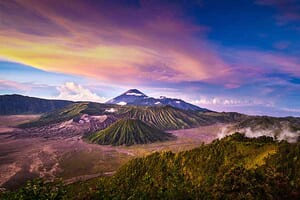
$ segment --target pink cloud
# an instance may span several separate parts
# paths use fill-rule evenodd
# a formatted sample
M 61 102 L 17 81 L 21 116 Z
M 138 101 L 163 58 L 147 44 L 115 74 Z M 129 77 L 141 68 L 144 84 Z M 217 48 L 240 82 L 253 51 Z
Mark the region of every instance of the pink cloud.
M 1 90 L 14 89 L 23 91 L 27 91 L 31 89 L 31 87 L 25 84 L 22 84 L 14 81 L 6 80 L 0 80 L 0 88 Z
M 234 89 L 246 84 L 252 84 L 256 82 L 262 81 L 268 83 L 273 80 L 267 76 L 274 73 L 278 73 L 287 74 L 296 77 L 300 77 L 300 58 L 293 56 L 289 56 L 281 53 L 273 52 L 256 51 L 250 50 L 243 49 L 239 50 L 234 50 L 228 51 L 233 62 L 230 66 L 230 71 L 227 73 L 228 74 L 218 78 L 218 83 L 223 84 L 227 88 Z M 280 83 L 280 80 L 276 80 L 276 83 Z
M 82 75 L 110 82 L 134 83 L 143 81 L 147 79 L 154 81 L 196 81 L 211 80 L 217 77 L 223 76 L 230 72 L 229 67 L 222 59 L 205 38 L 208 28 L 202 26 L 194 25 L 186 19 L 181 19 L 181 8 L 174 4 L 159 4 L 148 1 L 141 1 L 139 6 L 117 6 L 108 2 L 95 5 L 85 4 L 81 1 L 75 1 L 70 5 L 68 1 L 51 2 L 46 4 L 42 1 L 22 1 L 0 2 L 2 6 L 1 17 L 5 19 L 5 24 L 11 24 L 0 31 L 0 39 L 4 44 L 0 52 L 5 58 L 46 70 Z M 149 70 L 153 66 L 154 72 Z

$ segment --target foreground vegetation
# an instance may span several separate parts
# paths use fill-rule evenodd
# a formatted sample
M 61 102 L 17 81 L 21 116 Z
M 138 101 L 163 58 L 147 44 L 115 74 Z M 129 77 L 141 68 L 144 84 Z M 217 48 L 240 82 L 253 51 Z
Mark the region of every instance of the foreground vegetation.
M 2 199 L 43 199 L 45 195 L 50 199 L 300 199 L 300 143 L 290 144 L 286 142 L 277 142 L 268 137 L 252 138 L 247 138 L 240 134 L 236 133 L 221 140 L 215 140 L 212 144 L 204 145 L 192 150 L 178 153 L 167 152 L 159 153 L 154 153 L 145 157 L 135 159 L 122 166 L 114 176 L 110 177 L 99 178 L 92 180 L 67 186 L 55 185 L 51 185 L 45 190 L 37 188 L 46 186 L 32 184 L 18 190 L 18 191 L 5 193 Z M 33 192 L 37 190 L 43 192 Z

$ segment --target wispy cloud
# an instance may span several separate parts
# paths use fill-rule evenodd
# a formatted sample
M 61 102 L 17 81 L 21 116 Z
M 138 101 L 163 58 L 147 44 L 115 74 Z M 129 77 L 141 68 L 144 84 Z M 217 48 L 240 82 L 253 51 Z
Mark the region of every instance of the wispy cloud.
M 231 64 L 230 71 L 227 76 L 219 77 L 218 81 L 228 88 L 237 88 L 241 86 L 246 84 L 255 83 L 260 81 L 264 81 L 269 84 L 272 83 L 268 77 L 269 74 L 276 73 L 288 74 L 292 76 L 299 77 L 300 75 L 300 61 L 299 57 L 271 51 L 250 50 L 244 49 L 239 49 L 237 50 L 228 50 L 226 54 L 233 62 L 233 64 Z
M 300 113 L 300 109 L 294 108 L 281 108 L 282 112 L 283 111 L 294 113 Z
M 0 94 L 20 94 L 25 95 L 38 97 L 45 98 L 53 98 L 57 93 L 57 91 L 54 86 L 39 83 L 31 82 L 22 82 L 14 81 L 10 80 L 0 79 Z
M 202 106 L 212 105 L 217 106 L 248 106 L 265 105 L 269 105 L 270 106 L 274 104 L 272 102 L 268 102 L 261 100 L 246 100 L 227 98 L 214 97 L 212 98 L 201 98 L 198 100 L 191 101 L 195 104 Z
M 166 5 L 162 3 L 148 3 L 148 1 L 141 1 L 138 6 L 122 6 L 105 2 L 97 4 L 84 3 L 80 1 L 73 2 L 71 7 L 68 1 L 60 1 L 59 9 L 54 2 L 46 4 L 42 1 L 1 1 L 1 17 L 9 26 L 1 27 L 0 40 L 3 41 L 0 54 L 9 59 L 13 60 L 43 69 L 83 75 L 107 81 L 116 81 L 124 83 L 142 82 L 146 79 L 160 81 L 194 81 L 205 80 L 224 75 L 227 71 L 227 65 L 210 46 L 209 42 L 205 39 L 206 27 L 192 24 L 187 20 L 180 19 L 180 6 L 170 3 Z M 115 10 L 113 15 L 111 9 Z M 84 18 L 81 13 L 85 13 Z
M 6 80 L 0 80 L 0 90 L 16 89 L 17 90 L 23 91 L 27 91 L 31 89 L 31 87 L 25 84 L 22 84 L 14 81 Z

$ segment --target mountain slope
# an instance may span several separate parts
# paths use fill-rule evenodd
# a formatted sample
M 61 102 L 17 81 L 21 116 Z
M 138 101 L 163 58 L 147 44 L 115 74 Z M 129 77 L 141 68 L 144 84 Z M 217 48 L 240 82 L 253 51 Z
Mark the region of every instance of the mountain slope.
M 85 114 L 92 115 L 98 115 L 111 114 L 108 110 L 119 106 L 115 106 L 97 103 L 89 102 L 83 102 L 79 103 L 75 103 L 68 105 L 64 107 L 45 114 L 41 116 L 38 120 L 20 125 L 21 128 L 23 128 L 38 127 L 52 124 L 67 121 L 72 119 L 75 121 Z
M 43 115 L 36 121 L 20 125 L 20 127 L 26 128 L 33 127 L 38 127 L 60 122 L 71 120 L 75 121 L 84 114 L 93 115 L 108 115 L 117 119 L 128 118 L 140 119 L 142 121 L 161 130 L 172 130 L 190 128 L 198 127 L 202 125 L 209 125 L 217 123 L 226 123 L 235 122 L 247 117 L 246 116 L 238 113 L 227 113 L 205 112 L 188 111 L 179 109 L 169 106 L 131 106 L 129 105 L 123 106 L 111 104 L 105 104 L 86 102 L 74 103 L 65 107 Z
M 171 134 L 163 132 L 156 128 L 150 126 L 140 120 L 136 119 L 121 119 L 105 129 L 95 133 L 88 137 L 91 142 L 106 145 L 123 145 L 144 144 L 151 143 L 159 141 L 164 141 L 172 138 Z
M 127 105 L 148 106 L 156 106 L 169 105 L 173 107 L 185 110 L 189 110 L 206 112 L 210 110 L 202 108 L 186 102 L 180 99 L 177 99 L 169 98 L 161 96 L 161 98 L 157 98 L 149 97 L 143 93 L 136 89 L 130 89 L 124 93 L 108 101 L 107 103 L 114 104 L 123 105 Z
M 119 108 L 117 113 L 122 117 L 139 119 L 145 122 L 154 126 L 159 129 L 164 130 L 171 130 L 189 128 L 197 127 L 197 126 L 210 124 L 210 118 L 203 118 L 195 112 L 182 110 L 169 106 L 155 106 L 151 107 L 131 106 L 124 106 Z
M 53 111 L 53 110 L 62 108 L 72 103 L 71 101 L 59 100 L 50 100 L 31 97 L 19 95 L 13 94 L 15 95 L 0 95 L 0 115 L 5 115 L 26 114 L 37 114 L 49 112 Z
M 115 104 L 124 105 L 128 104 L 133 103 L 136 101 L 142 100 L 148 98 L 145 94 L 136 89 L 130 89 L 122 94 L 106 102 L 107 103 Z

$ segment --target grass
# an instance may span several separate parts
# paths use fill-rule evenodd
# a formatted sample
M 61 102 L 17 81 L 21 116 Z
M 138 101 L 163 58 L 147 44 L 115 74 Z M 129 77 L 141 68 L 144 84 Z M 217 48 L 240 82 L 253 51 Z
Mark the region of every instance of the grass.
M 84 110 L 88 107 L 88 103 L 76 103 L 69 105 L 62 109 L 56 110 L 52 112 L 42 115 L 40 119 L 27 123 L 21 124 L 20 126 L 21 128 L 38 127 L 55 123 L 66 121 L 72 119 L 77 116 L 79 116 L 81 115 L 83 110 Z
M 122 116 L 124 116 L 128 118 L 132 118 L 139 119 L 159 129 L 164 130 L 171 130 L 189 128 L 196 127 L 200 125 L 206 125 L 210 123 L 204 120 L 195 113 L 197 112 L 190 111 L 186 111 L 174 108 L 170 106 L 165 106 L 145 107 L 131 106 L 129 107 L 124 107 L 120 108 L 118 113 Z
M 163 132 L 156 128 L 148 125 L 140 120 L 136 119 L 121 119 L 113 124 L 109 127 L 105 129 L 95 133 L 89 136 L 88 138 L 91 142 L 106 145 L 125 145 L 129 146 L 135 144 L 144 144 L 168 140 L 173 138 L 171 134 Z

